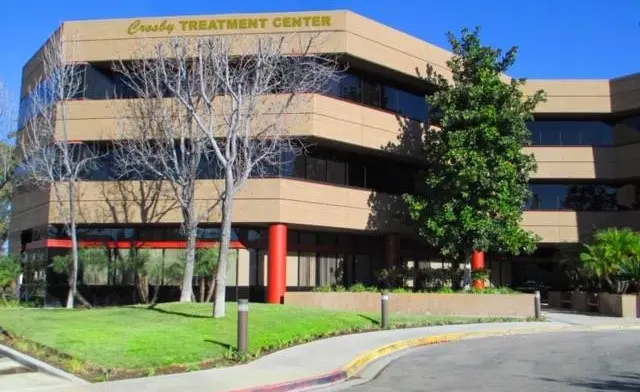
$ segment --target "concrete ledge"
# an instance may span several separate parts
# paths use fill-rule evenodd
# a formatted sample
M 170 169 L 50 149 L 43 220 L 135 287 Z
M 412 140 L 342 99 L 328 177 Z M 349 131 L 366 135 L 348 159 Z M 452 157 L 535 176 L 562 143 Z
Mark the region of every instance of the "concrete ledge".
M 346 365 L 331 372 L 312 377 L 282 383 L 249 388 L 232 390 L 227 392 L 282 392 L 316 387 L 348 380 L 361 372 L 370 364 L 381 358 L 407 349 L 436 344 L 472 339 L 540 333 L 605 331 L 610 330 L 640 330 L 640 326 L 608 325 L 598 325 L 596 326 L 573 326 L 529 328 L 511 328 L 500 330 L 476 331 L 434 335 L 426 337 L 398 341 L 367 352 L 357 357 Z
M 89 384 L 89 382 L 74 375 L 68 373 L 35 358 L 31 357 L 4 345 L 0 345 L 0 354 L 24 365 L 35 369 L 40 372 L 75 383 L 82 384 Z
M 463 316 L 484 317 L 488 316 L 517 317 L 535 317 L 534 294 L 470 294 L 458 293 L 454 294 L 426 293 L 389 293 L 389 312 L 394 313 L 430 314 L 441 316 Z M 287 292 L 285 296 L 285 305 L 290 305 L 339 310 L 347 310 L 374 313 L 380 311 L 380 293 L 324 292 Z

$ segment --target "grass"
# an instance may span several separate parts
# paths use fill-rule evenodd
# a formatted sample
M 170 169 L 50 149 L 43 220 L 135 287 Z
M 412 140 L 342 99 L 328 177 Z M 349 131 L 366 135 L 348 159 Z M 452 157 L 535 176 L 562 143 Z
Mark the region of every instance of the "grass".
M 186 371 L 232 363 L 236 339 L 236 303 L 227 303 L 227 318 L 213 320 L 211 304 L 191 304 L 169 303 L 158 305 L 152 309 L 140 306 L 118 307 L 87 310 L 0 309 L 0 325 L 17 337 L 12 346 L 54 363 L 81 376 L 95 380 L 112 378 L 110 374 L 126 369 L 134 376 L 180 371 Z M 323 337 L 379 328 L 379 314 L 371 314 L 251 303 L 249 315 L 249 359 L 268 352 Z M 441 317 L 422 315 L 395 315 L 389 319 L 393 327 L 402 327 L 518 320 L 511 318 Z

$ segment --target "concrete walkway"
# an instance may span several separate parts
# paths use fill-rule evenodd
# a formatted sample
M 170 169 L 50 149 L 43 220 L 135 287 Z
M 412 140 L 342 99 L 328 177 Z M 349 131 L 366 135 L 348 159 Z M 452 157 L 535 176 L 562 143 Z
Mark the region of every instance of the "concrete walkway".
M 67 381 L 52 375 L 44 373 L 6 356 L 0 355 L 0 391 L 4 392 L 17 391 L 27 392 L 45 388 L 50 388 L 68 385 Z
M 343 380 L 346 374 L 340 371 L 357 358 L 386 345 L 405 340 L 445 334 L 455 334 L 477 332 L 479 337 L 483 334 L 548 332 L 579 327 L 600 326 L 636 326 L 640 329 L 640 323 L 616 318 L 609 318 L 553 313 L 547 313 L 550 321 L 538 323 L 501 323 L 442 326 L 373 332 L 325 339 L 283 350 L 264 357 L 248 364 L 226 368 L 213 369 L 195 372 L 85 385 L 73 385 L 52 389 L 59 392 L 88 392 L 111 391 L 125 392 L 202 391 L 211 392 L 215 391 L 260 390 L 292 390 L 292 386 L 284 386 L 292 381 L 304 379 L 309 380 L 304 384 L 297 384 L 296 389 Z M 269 388 L 257 389 L 268 385 Z

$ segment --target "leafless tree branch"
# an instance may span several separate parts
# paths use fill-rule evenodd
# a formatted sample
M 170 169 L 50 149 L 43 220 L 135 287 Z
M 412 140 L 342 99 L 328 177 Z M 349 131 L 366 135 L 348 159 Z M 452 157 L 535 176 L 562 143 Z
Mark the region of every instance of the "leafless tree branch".
M 264 175 L 282 165 L 284 155 L 295 155 L 301 151 L 304 143 L 286 127 L 285 115 L 309 93 L 321 91 L 337 76 L 338 67 L 334 59 L 314 53 L 320 36 L 304 39 L 291 35 L 282 37 L 260 36 L 245 40 L 224 36 L 189 38 L 180 37 L 153 47 L 152 55 L 132 64 L 121 63 L 119 69 L 140 100 L 136 100 L 123 118 L 134 119 L 135 126 L 126 120 L 119 150 L 124 155 L 119 161 L 128 168 L 124 172 L 140 174 L 141 169 L 171 183 L 183 211 L 183 226 L 188 238 L 187 260 L 183 288 L 190 288 L 193 274 L 193 259 L 190 254 L 195 255 L 195 234 L 199 223 L 208 216 L 219 200 L 221 207 L 222 232 L 216 280 L 216 297 L 214 315 L 218 318 L 224 316 L 227 263 L 230 244 L 233 201 L 238 191 L 244 187 L 249 177 Z M 217 200 L 206 206 L 200 214 L 194 210 L 196 181 L 205 177 L 223 179 Z M 191 294 L 183 292 L 182 301 Z
M 38 53 L 42 69 L 41 75 L 32 86 L 22 108 L 23 125 L 18 136 L 22 155 L 20 183 L 24 186 L 35 186 L 51 193 L 55 199 L 59 217 L 72 241 L 72 266 L 69 281 L 70 288 L 67 303 L 68 308 L 73 307 L 75 297 L 79 297 L 77 290 L 78 256 L 77 221 L 78 210 L 77 201 L 77 186 L 83 175 L 93 168 L 98 156 L 90 144 L 70 139 L 68 131 L 68 101 L 82 97 L 85 88 L 83 77 L 84 64 L 68 62 L 66 58 L 71 58 L 74 47 L 73 41 L 65 42 L 57 32 Z

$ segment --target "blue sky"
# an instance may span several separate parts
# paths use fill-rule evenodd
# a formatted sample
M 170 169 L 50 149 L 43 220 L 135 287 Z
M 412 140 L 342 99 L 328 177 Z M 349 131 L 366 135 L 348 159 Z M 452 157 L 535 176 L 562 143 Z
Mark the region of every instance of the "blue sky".
M 610 78 L 640 71 L 640 0 L 444 0 L 390 0 L 313 1 L 295 0 L 240 0 L 230 1 L 208 0 L 4 0 L 0 10 L 3 17 L 0 26 L 2 57 L 0 64 L 0 76 L 15 93 L 19 90 L 21 67 L 63 20 L 67 20 L 244 12 L 257 12 L 349 9 L 440 46 L 448 48 L 445 33 L 450 30 L 458 32 L 462 27 L 480 25 L 483 30 L 483 39 L 486 43 L 504 48 L 516 45 L 520 47 L 520 56 L 510 75 L 533 78 Z

